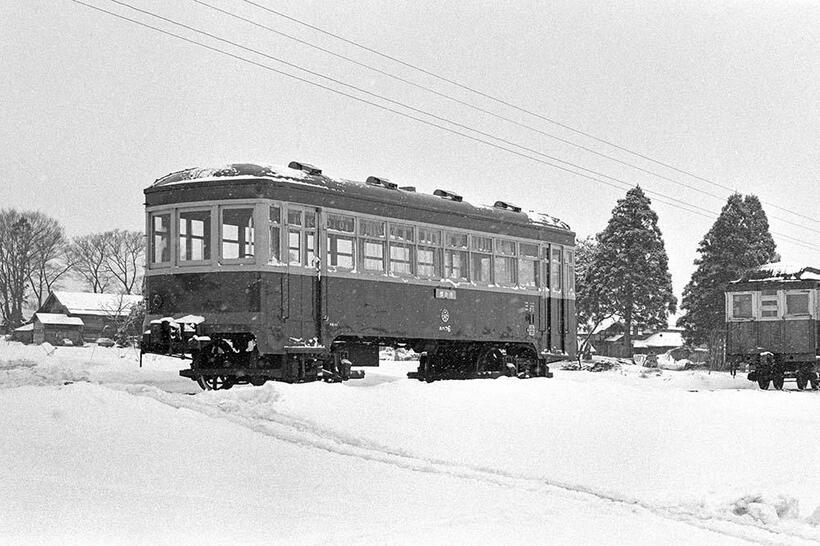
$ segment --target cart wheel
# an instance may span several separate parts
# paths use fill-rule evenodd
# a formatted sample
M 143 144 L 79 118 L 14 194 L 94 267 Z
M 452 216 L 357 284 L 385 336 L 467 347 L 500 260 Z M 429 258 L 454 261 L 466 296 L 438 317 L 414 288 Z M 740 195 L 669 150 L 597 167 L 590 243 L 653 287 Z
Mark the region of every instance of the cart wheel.
M 762 377 L 757 379 L 758 384 L 761 390 L 766 390 L 769 388 L 770 379 L 767 377 Z
M 231 388 L 235 381 L 229 377 L 221 375 L 214 375 L 208 376 L 204 375 L 200 375 L 196 381 L 203 390 L 226 390 Z
M 783 388 L 784 383 L 784 379 L 783 375 L 777 375 L 772 379 L 772 383 L 775 389 L 780 390 L 784 389 Z

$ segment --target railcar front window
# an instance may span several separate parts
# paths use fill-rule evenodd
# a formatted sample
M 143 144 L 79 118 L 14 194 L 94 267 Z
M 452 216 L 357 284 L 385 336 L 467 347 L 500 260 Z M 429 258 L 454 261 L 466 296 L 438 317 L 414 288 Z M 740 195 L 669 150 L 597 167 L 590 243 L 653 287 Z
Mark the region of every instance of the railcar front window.
M 211 216 L 210 211 L 180 211 L 179 216 L 179 261 L 202 261 L 210 259 L 210 244 Z
M 255 233 L 252 208 L 242 209 L 227 209 L 223 210 L 222 219 L 222 257 L 225 259 L 248 259 L 254 257 L 254 247 Z
M 753 318 L 752 294 L 733 294 L 732 299 L 732 316 L 735 318 Z
M 809 292 L 802 292 L 800 293 L 786 293 L 786 314 L 790 316 L 802 316 L 809 315 Z
M 574 294 L 574 253 L 570 250 L 565 250 L 564 254 L 565 262 L 565 277 L 565 285 L 567 293 L 571 295 Z
M 170 262 L 170 213 L 152 215 L 151 226 L 151 261 L 155 264 L 161 264 Z

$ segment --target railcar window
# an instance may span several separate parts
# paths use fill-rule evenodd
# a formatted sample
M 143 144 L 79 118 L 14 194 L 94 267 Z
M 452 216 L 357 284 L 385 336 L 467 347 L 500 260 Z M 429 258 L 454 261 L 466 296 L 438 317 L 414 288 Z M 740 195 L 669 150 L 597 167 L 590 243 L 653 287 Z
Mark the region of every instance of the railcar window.
M 433 247 L 421 246 L 420 244 L 417 249 L 417 273 L 419 277 L 436 279 L 441 277 L 441 266 L 440 249 Z
M 180 211 L 179 216 L 179 261 L 202 261 L 210 259 L 211 235 L 211 215 L 210 211 Z
M 543 266 L 542 271 L 543 287 L 547 289 L 551 289 L 551 277 L 550 262 L 551 256 L 550 249 L 547 245 L 542 248 L 542 254 Z
M 222 258 L 227 259 L 245 259 L 254 257 L 254 249 L 255 233 L 252 208 L 244 208 L 240 209 L 223 209 L 222 214 Z
M 337 214 L 327 214 L 328 244 L 328 256 L 327 261 L 330 266 L 346 270 L 353 270 L 355 266 L 355 217 Z
M 385 236 L 385 222 L 360 219 L 359 223 L 360 227 L 360 245 L 362 260 L 362 266 L 365 272 L 385 272 L 385 242 L 382 240 Z
M 316 257 L 316 212 L 312 210 L 305 210 L 289 206 L 287 212 L 288 234 L 288 264 L 293 265 L 314 266 Z
M 472 240 L 471 265 L 472 280 L 479 283 L 488 284 L 492 282 L 491 274 L 492 268 L 492 238 L 473 235 Z
M 760 307 L 761 318 L 774 318 L 779 317 L 779 311 L 778 290 L 761 290 Z
M 425 228 L 418 228 L 418 244 L 424 244 L 430 246 L 440 246 L 441 242 L 441 231 Z
M 792 316 L 809 315 L 809 293 L 807 292 L 786 293 L 786 314 Z
M 151 218 L 151 262 L 155 264 L 170 263 L 170 222 L 171 216 L 169 212 L 162 214 L 154 214 Z
M 735 318 L 753 318 L 753 313 L 752 294 L 732 294 L 732 316 Z
M 552 259 L 551 260 L 551 288 L 555 291 L 560 291 L 562 287 L 561 271 L 562 267 L 562 253 L 560 248 L 553 248 L 551 252 Z
M 516 243 L 512 241 L 500 239 L 496 239 L 496 255 L 494 258 L 494 265 L 495 283 L 502 286 L 516 286 L 516 276 L 518 268 L 516 254 Z
M 449 279 L 463 281 L 469 280 L 467 242 L 467 234 L 447 232 L 445 238 L 447 248 L 444 251 L 444 269 L 445 277 Z
M 566 290 L 568 294 L 574 294 L 574 253 L 568 249 L 564 251 L 565 283 Z
M 390 272 L 399 275 L 413 275 L 414 230 L 412 226 L 391 223 L 389 227 L 390 240 L 389 245 Z
M 281 263 L 282 258 L 281 251 L 281 207 L 277 205 L 270 207 L 269 215 L 270 235 L 270 254 L 269 261 L 272 263 Z
M 518 281 L 519 286 L 528 288 L 537 287 L 539 266 L 538 255 L 538 245 L 533 244 L 519 243 L 519 258 Z

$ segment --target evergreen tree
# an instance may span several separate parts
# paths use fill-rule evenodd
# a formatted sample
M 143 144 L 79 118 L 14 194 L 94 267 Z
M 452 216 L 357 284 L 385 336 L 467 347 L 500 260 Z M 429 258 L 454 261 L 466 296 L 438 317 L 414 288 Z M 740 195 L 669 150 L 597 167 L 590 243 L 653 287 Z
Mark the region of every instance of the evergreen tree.
M 606 320 L 618 313 L 607 292 L 607 288 L 602 280 L 596 277 L 600 271 L 592 266 L 598 249 L 598 243 L 594 236 L 576 242 L 575 266 L 576 286 L 576 302 L 577 322 L 578 326 L 585 326 L 587 332 L 578 349 L 578 357 L 579 361 L 585 353 L 590 350 L 590 340 L 596 329 Z
M 667 315 L 675 312 L 677 301 L 673 294 L 667 256 L 661 232 L 657 224 L 658 216 L 650 207 L 651 201 L 638 186 L 629 190 L 624 199 L 619 200 L 604 231 L 597 235 L 597 246 L 587 272 L 585 281 L 597 287 L 595 296 L 599 313 L 616 313 L 623 321 L 625 330 L 624 337 L 624 347 L 628 354 L 632 354 L 632 324 L 641 324 L 650 327 L 666 327 Z
M 693 344 L 705 344 L 709 347 L 713 362 L 720 362 L 724 341 L 725 315 L 724 292 L 728 283 L 739 278 L 747 271 L 764 264 L 779 260 L 775 243 L 770 233 L 767 218 L 758 198 L 753 195 L 743 196 L 736 193 L 729 197 L 719 216 L 700 243 L 697 251 L 699 256 L 694 263 L 697 267 L 683 293 L 682 308 L 686 313 L 678 320 L 678 325 L 683 327 L 686 341 Z

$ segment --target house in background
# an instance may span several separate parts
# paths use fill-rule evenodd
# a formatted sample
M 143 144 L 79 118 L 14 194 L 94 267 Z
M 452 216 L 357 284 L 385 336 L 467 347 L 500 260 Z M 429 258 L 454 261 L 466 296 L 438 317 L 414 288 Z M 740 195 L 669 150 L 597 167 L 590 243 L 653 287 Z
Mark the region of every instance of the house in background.
M 70 340 L 72 345 L 82 345 L 83 341 L 83 320 L 76 317 L 69 317 L 63 314 L 41 313 L 39 312 L 34 314 L 32 322 L 33 330 L 33 343 L 40 344 L 46 342 L 56 345 L 63 345 L 67 343 L 63 340 Z
M 87 341 L 93 341 L 100 337 L 111 337 L 116 333 L 118 325 L 122 323 L 129 315 L 133 307 L 142 301 L 142 296 L 136 295 L 103 294 L 95 293 L 58 291 L 50 292 L 48 297 L 36 314 L 44 313 L 61 315 L 71 318 L 80 319 L 83 325 L 83 338 Z M 33 343 L 38 343 L 36 334 Z

